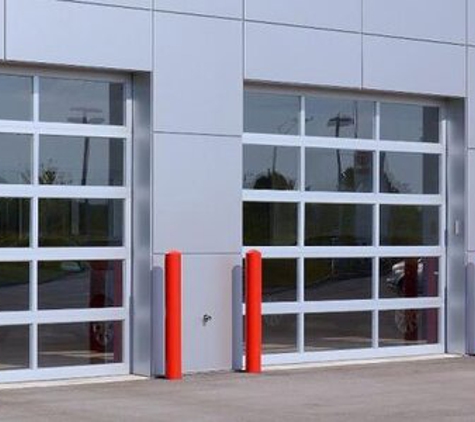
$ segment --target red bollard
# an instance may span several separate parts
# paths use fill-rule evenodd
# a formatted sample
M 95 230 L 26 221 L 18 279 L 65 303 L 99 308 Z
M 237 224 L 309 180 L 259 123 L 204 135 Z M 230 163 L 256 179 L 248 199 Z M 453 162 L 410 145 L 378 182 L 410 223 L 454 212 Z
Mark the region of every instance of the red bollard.
M 260 252 L 253 250 L 246 253 L 246 321 L 245 325 L 246 339 L 246 371 L 250 373 L 262 373 L 262 367 L 261 359 L 262 353 L 262 258 Z
M 172 251 L 166 254 L 165 261 L 165 377 L 170 380 L 178 380 L 182 378 L 182 294 L 181 290 L 182 276 L 182 266 L 181 253 L 177 251 Z

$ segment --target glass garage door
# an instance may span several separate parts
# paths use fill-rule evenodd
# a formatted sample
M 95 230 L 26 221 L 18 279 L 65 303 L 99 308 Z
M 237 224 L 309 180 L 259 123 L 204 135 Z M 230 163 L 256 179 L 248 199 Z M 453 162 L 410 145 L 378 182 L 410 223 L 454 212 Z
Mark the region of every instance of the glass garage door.
M 128 310 L 130 259 L 130 167 L 131 135 L 129 86 L 125 78 L 53 73 L 30 74 L 9 72 L 0 75 L 0 382 L 4 381 L 128 373 Z
M 245 121 L 243 182 L 244 252 L 255 248 L 263 253 L 263 333 L 264 363 L 279 363 L 439 353 L 444 351 L 445 215 L 445 150 L 443 109 L 436 103 L 381 100 L 253 89 L 245 92 Z

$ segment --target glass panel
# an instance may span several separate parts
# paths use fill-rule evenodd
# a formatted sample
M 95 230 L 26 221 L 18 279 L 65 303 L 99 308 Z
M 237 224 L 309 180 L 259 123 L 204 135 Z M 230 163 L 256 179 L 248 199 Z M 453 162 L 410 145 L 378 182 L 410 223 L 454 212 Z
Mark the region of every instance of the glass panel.
M 309 314 L 305 315 L 305 351 L 309 352 L 314 351 L 361 348 L 371 347 L 372 343 L 372 317 L 371 312 L 347 312 L 345 313 Z
M 0 247 L 29 247 L 30 216 L 30 199 L 10 198 L 0 198 Z
M 381 192 L 388 193 L 419 194 L 439 194 L 439 156 L 432 154 L 419 154 L 395 152 L 381 152 L 380 162 L 381 176 Z
M 19 325 L 17 326 L 0 326 L 0 370 L 6 370 L 25 369 L 29 367 L 29 325 Z
M 372 205 L 339 204 L 306 204 L 305 211 L 305 246 L 366 246 L 372 244 Z
M 40 167 L 39 184 L 106 186 L 120 186 L 124 184 L 124 140 L 111 138 L 48 136 L 40 136 Z
M 438 343 L 438 309 L 404 309 L 402 310 L 380 311 L 379 316 L 379 328 L 380 336 L 379 343 L 380 347 L 386 347 L 408 345 L 414 345 L 433 344 Z
M 244 204 L 244 246 L 293 246 L 297 244 L 297 204 L 289 203 L 276 203 L 248 202 Z
M 439 206 L 403 206 L 381 205 L 381 245 L 386 246 L 431 246 L 439 244 Z
M 306 155 L 306 166 L 305 171 L 306 175 L 305 186 L 306 191 L 338 191 L 361 192 L 371 192 L 373 189 L 373 165 L 372 152 L 334 149 L 314 148 L 307 148 L 305 153 Z
M 299 148 L 289 147 L 268 146 L 254 145 L 245 145 L 243 161 L 244 166 L 243 173 L 244 178 L 243 183 L 244 189 L 263 189 L 286 190 L 299 190 Z
M 83 124 L 124 125 L 124 85 L 120 83 L 53 78 L 40 78 L 40 121 Z
M 32 120 L 33 110 L 33 78 L 24 76 L 0 75 L 0 90 L 1 94 L 0 101 L 0 119 L 5 120 L 18 120 L 23 121 Z
M 123 246 L 123 200 L 115 199 L 39 199 L 39 246 L 46 246 Z
M 251 133 L 285 134 L 296 135 L 300 133 L 300 98 L 296 96 L 276 94 L 271 94 L 259 92 L 251 92 L 247 91 L 244 95 L 244 131 Z
M 297 297 L 297 259 L 263 259 L 263 302 L 282 302 L 295 301 Z
M 263 353 L 267 354 L 282 353 L 288 353 L 297 352 L 297 315 L 289 314 L 276 314 L 274 315 L 264 315 L 262 319 L 263 321 Z
M 373 101 L 360 101 L 334 98 L 316 97 L 306 97 L 305 105 L 306 109 L 306 135 L 311 136 L 354 138 L 362 138 L 373 139 L 373 126 L 375 106 Z
M 23 311 L 29 309 L 29 292 L 30 266 L 28 262 L 2 262 L 0 265 L 0 311 Z
M 38 325 L 38 367 L 51 367 L 117 363 L 122 361 L 122 321 L 89 322 Z
M 2 152 L 0 155 L 0 184 L 27 184 L 31 183 L 31 167 L 32 137 L 29 135 L 15 134 L 0 133 L 0 149 Z
M 97 308 L 122 307 L 122 269 L 123 265 L 121 261 L 49 261 L 39 263 L 38 276 L 38 309 Z
M 380 138 L 384 140 L 439 143 L 439 107 L 434 107 L 409 104 L 381 103 L 381 119 L 380 117 L 381 133 Z
M 439 259 L 434 257 L 422 258 L 413 257 L 411 258 L 385 258 L 380 260 L 380 297 L 385 298 L 405 298 L 428 297 L 438 297 L 439 267 Z
M 305 259 L 305 301 L 333 300 L 345 300 L 368 299 L 372 298 L 372 259 Z

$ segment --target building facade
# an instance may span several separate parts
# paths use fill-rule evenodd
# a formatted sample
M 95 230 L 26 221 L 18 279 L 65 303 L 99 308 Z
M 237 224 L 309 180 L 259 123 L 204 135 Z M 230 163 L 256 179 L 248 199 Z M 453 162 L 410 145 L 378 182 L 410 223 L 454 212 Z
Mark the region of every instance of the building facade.
M 183 360 L 185 372 L 241 368 L 243 355 L 242 256 L 252 248 L 263 253 L 263 364 L 273 364 L 448 353 L 465 354 L 475 351 L 474 217 L 475 192 L 475 3 L 467 0 L 0 0 L 0 203 L 0 382 L 120 374 L 161 375 L 164 367 L 164 255 L 172 249 L 183 252 Z

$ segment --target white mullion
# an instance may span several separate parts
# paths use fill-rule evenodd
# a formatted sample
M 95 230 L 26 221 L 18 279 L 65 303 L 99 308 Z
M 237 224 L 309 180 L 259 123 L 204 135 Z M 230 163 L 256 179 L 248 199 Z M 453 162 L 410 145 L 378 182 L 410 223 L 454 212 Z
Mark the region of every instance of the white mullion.
M 379 310 L 376 309 L 372 311 L 372 348 L 377 349 L 379 346 Z
M 35 321 L 30 324 L 29 347 L 29 351 L 30 369 L 34 370 L 38 368 L 38 325 Z

